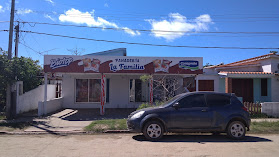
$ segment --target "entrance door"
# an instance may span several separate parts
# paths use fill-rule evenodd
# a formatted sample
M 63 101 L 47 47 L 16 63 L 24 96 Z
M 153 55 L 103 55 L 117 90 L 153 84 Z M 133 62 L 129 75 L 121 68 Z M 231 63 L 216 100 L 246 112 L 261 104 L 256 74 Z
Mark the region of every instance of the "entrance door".
M 253 99 L 253 79 L 232 79 L 232 92 L 236 94 L 236 96 L 241 97 L 243 97 L 243 102 L 251 102 L 255 101 Z

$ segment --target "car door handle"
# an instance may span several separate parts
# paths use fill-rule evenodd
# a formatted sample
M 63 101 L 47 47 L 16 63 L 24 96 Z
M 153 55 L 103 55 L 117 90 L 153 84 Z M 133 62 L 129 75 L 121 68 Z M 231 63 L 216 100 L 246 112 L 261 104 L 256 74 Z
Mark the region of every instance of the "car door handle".
M 206 109 L 204 109 L 200 111 L 204 112 L 208 112 L 207 111 Z

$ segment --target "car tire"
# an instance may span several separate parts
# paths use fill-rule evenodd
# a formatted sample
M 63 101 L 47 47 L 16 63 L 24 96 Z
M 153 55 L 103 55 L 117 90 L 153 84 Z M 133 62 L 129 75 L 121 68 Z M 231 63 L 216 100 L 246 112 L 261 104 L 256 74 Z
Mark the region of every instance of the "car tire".
M 240 121 L 234 121 L 230 123 L 227 128 L 227 136 L 232 139 L 239 140 L 244 138 L 246 133 L 246 129 L 244 124 Z
M 150 140 L 151 141 L 156 141 L 162 138 L 164 133 L 164 129 L 162 124 L 160 122 L 156 121 L 152 120 L 154 121 L 149 121 L 145 124 L 143 129 L 143 133 L 146 139 Z

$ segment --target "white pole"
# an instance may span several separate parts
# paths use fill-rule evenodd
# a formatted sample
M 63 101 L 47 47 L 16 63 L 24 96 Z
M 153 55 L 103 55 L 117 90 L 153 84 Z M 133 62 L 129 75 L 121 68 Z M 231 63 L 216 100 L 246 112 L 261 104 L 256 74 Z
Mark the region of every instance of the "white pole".
M 42 107 L 43 111 L 43 116 L 45 113 L 45 108 L 47 100 L 47 73 L 45 73 L 44 76 L 44 98 L 43 109 Z

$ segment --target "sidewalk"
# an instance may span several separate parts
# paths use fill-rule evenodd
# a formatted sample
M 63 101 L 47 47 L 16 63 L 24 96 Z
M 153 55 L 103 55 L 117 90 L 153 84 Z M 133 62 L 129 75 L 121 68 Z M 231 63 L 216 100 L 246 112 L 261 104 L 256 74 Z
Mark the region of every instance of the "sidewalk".
M 50 133 L 59 132 L 67 132 L 80 133 L 84 133 L 83 128 L 89 125 L 92 121 L 96 120 L 105 119 L 110 119 L 127 118 L 129 114 L 135 110 L 136 109 L 106 109 L 106 113 L 103 117 L 99 113 L 99 109 L 77 109 L 79 110 L 71 109 L 64 109 L 63 111 L 53 114 L 47 117 L 41 118 L 37 118 L 33 119 L 33 123 L 34 121 L 36 125 L 32 125 L 23 131 L 27 133 L 38 132 L 46 132 Z

